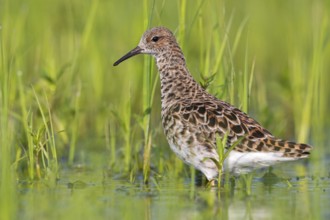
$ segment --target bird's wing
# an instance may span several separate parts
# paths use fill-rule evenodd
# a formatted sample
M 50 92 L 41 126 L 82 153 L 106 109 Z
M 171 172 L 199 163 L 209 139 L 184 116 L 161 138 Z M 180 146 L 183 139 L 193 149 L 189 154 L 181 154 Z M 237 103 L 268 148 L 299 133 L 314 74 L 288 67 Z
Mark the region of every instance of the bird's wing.
M 229 147 L 239 140 L 241 141 L 235 146 L 234 150 L 241 152 L 282 152 L 283 156 L 292 157 L 303 157 L 308 156 L 311 146 L 304 144 L 299 144 L 275 138 L 269 131 L 262 127 L 259 123 L 237 108 L 225 102 L 219 100 L 213 101 L 207 101 L 203 100 L 203 102 L 183 102 L 172 105 L 170 110 L 174 116 L 175 115 L 182 120 L 182 124 L 191 132 L 196 132 L 196 139 L 200 139 L 200 143 L 211 143 L 215 147 L 215 140 L 217 133 L 222 139 L 226 134 L 227 140 L 227 147 Z

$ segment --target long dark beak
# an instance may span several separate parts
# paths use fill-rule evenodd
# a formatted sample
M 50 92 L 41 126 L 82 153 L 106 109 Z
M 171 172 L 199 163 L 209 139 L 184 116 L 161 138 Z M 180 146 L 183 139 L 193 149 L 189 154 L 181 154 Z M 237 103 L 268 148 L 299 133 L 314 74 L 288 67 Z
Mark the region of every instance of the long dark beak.
M 133 49 L 129 52 L 114 63 L 113 66 L 116 66 L 125 60 L 131 57 L 137 55 L 142 53 L 140 52 L 144 49 L 141 49 L 138 45 L 137 47 Z

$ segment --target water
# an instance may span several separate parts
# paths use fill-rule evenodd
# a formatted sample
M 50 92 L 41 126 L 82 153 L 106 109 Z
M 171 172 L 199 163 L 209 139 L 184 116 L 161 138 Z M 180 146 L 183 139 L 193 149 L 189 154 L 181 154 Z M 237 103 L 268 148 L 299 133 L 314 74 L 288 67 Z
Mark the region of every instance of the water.
M 326 175 L 315 177 L 311 175 L 305 176 L 294 176 L 294 164 L 287 164 L 274 169 L 274 172 L 290 178 L 290 184 L 280 179 L 264 179 L 264 173 L 257 173 L 253 178 L 250 195 L 248 195 L 241 180 L 236 180 L 236 186 L 229 190 L 200 187 L 191 185 L 189 178 L 173 179 L 169 177 L 163 177 L 154 181 L 151 180 L 149 186 L 145 185 L 137 178 L 134 183 L 130 183 L 127 178 L 110 177 L 103 168 L 99 168 L 86 170 L 68 169 L 62 171 L 61 178 L 54 187 L 44 182 L 39 182 L 31 187 L 27 184 L 21 183 L 18 197 L 18 219 L 299 219 L 330 219 L 330 176 Z

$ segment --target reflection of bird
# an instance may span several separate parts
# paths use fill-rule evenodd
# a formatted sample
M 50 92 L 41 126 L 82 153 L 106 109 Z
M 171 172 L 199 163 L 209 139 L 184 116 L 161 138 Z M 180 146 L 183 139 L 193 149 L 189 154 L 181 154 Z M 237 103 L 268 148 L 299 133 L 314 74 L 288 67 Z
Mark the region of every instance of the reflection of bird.
M 227 136 L 227 149 L 237 141 L 241 140 L 230 152 L 224 164 L 225 169 L 236 175 L 249 172 L 254 169 L 269 166 L 282 161 L 290 161 L 308 157 L 311 146 L 278 139 L 265 129 L 257 122 L 246 114 L 233 106 L 216 98 L 203 89 L 193 78 L 189 72 L 181 49 L 178 45 L 174 36 L 171 31 L 163 27 L 155 27 L 145 32 L 140 41 L 139 45 L 114 63 L 115 66 L 127 59 L 138 54 L 150 54 L 155 57 L 157 66 L 160 73 L 161 88 L 162 118 L 163 127 L 168 141 L 171 148 L 185 163 L 192 165 L 197 169 L 204 173 L 208 180 L 216 178 L 218 174 L 218 169 L 214 160 L 219 161 L 219 157 L 216 147 L 216 135 L 222 137 Z

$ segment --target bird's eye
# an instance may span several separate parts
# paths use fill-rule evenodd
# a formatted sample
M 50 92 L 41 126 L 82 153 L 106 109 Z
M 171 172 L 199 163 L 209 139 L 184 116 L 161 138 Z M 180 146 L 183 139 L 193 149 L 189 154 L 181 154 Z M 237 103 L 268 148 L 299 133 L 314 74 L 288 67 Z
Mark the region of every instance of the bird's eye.
M 154 36 L 151 40 L 154 42 L 156 42 L 160 39 L 159 38 L 158 36 Z

